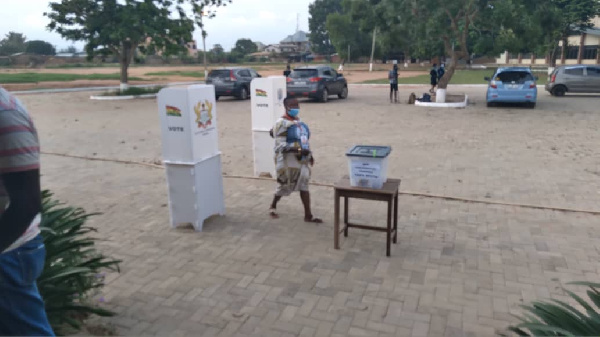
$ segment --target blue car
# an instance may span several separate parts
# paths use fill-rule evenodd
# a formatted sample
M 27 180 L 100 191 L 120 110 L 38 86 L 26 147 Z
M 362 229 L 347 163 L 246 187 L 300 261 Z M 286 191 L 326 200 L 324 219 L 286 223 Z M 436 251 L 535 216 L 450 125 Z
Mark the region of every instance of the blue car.
M 536 81 L 537 79 L 529 68 L 521 67 L 504 67 L 497 70 L 492 78 L 486 77 L 485 80 L 489 82 L 486 98 L 488 108 L 498 103 L 522 103 L 531 108 L 535 108 L 537 97 L 537 90 Z

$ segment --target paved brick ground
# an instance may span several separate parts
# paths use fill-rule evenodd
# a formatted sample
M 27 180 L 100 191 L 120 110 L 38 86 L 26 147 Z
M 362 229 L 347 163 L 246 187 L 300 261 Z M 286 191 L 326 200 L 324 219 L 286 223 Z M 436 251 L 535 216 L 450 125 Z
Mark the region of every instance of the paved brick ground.
M 273 222 L 265 216 L 274 186 L 271 182 L 225 179 L 227 217 L 211 219 L 202 233 L 168 227 L 164 171 L 136 166 L 43 156 L 43 181 L 59 198 L 92 211 L 104 212 L 92 221 L 99 229 L 101 250 L 123 260 L 122 273 L 109 275 L 105 292 L 106 306 L 119 313 L 116 317 L 93 322 L 114 325 L 120 335 L 287 336 L 490 336 L 504 331 L 520 310 L 518 306 L 534 299 L 566 298 L 560 287 L 571 280 L 599 280 L 600 241 L 596 229 L 600 216 L 465 203 L 401 196 L 399 243 L 392 248 L 392 257 L 386 259 L 384 234 L 354 230 L 338 252 L 332 248 L 332 191 L 318 187 L 313 188 L 314 211 L 326 219 L 325 225 L 303 224 L 297 196 L 281 202 L 282 219 Z M 483 89 L 465 89 L 476 100 L 465 110 L 437 111 L 387 103 L 383 89 L 353 87 L 351 99 L 326 104 L 304 103 L 302 112 L 316 135 L 313 142 L 318 162 L 313 174 L 317 181 L 332 182 L 346 172 L 344 150 L 354 143 L 388 143 L 394 147 L 389 176 L 404 178 L 403 190 L 568 207 L 599 209 L 598 150 L 600 115 L 594 112 L 598 97 L 541 98 L 536 110 L 513 108 L 485 109 L 481 101 Z M 148 161 L 160 158 L 155 102 L 88 102 L 83 94 L 74 95 L 24 96 L 34 115 L 46 151 Z M 224 168 L 227 174 L 251 174 L 251 155 L 249 109 L 246 102 L 224 101 L 218 105 Z M 360 222 L 384 223 L 383 204 L 354 202 L 351 217 Z

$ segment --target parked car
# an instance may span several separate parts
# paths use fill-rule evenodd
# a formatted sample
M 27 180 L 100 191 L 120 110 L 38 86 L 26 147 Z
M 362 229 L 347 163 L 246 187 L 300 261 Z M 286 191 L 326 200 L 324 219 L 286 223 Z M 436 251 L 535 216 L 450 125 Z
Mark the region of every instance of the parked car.
M 243 100 L 250 98 L 250 84 L 253 79 L 261 76 L 257 72 L 250 68 L 233 67 L 229 68 L 214 69 L 210 71 L 206 80 L 206 84 L 213 84 L 215 87 L 215 92 L 217 101 L 222 96 L 233 96 Z
M 497 69 L 492 78 L 485 77 L 485 80 L 489 82 L 486 98 L 488 108 L 498 103 L 522 103 L 526 104 L 531 108 L 535 108 L 537 97 L 537 88 L 536 83 L 537 77 L 534 76 L 530 68 L 523 67 L 503 67 Z
M 574 93 L 600 93 L 600 66 L 582 65 L 570 65 L 558 67 L 551 73 L 545 86 L 545 90 L 554 96 L 564 96 L 567 92 Z
M 327 102 L 330 95 L 336 95 L 341 99 L 347 98 L 348 94 L 348 87 L 347 82 L 343 75 L 338 73 L 331 67 L 323 65 L 317 66 L 307 66 L 295 68 L 287 78 L 287 93 L 288 97 L 305 97 L 317 99 L 323 102 Z

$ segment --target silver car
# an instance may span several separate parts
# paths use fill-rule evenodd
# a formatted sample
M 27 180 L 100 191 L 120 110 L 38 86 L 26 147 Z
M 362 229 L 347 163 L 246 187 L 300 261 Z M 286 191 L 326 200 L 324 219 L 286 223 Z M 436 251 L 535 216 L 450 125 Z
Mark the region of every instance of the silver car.
M 567 92 L 572 93 L 600 93 L 600 66 L 588 65 L 569 65 L 565 66 L 557 67 L 548 78 L 545 88 L 552 96 L 564 96 Z

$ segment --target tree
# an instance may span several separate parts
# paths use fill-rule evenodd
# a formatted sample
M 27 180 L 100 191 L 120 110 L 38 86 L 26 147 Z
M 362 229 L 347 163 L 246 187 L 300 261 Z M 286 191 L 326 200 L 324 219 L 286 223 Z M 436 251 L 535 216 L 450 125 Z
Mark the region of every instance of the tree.
M 50 12 L 44 14 L 50 18 L 49 29 L 57 32 L 63 37 L 72 41 L 86 41 L 85 50 L 91 60 L 96 54 L 105 55 L 112 54 L 117 57 L 121 68 L 120 80 L 123 88 L 127 87 L 128 77 L 128 68 L 138 47 L 143 53 L 147 48 L 162 50 L 165 55 L 173 55 L 185 50 L 185 43 L 192 40 L 192 33 L 194 29 L 194 22 L 198 23 L 198 16 L 202 16 L 205 6 L 220 6 L 223 0 L 65 0 L 50 3 Z M 191 3 L 194 19 L 188 17 L 183 7 L 187 3 Z
M 204 18 L 206 17 L 210 19 L 216 16 L 216 12 L 215 8 L 221 6 L 226 6 L 226 2 L 232 3 L 232 0 L 189 0 L 192 4 L 194 15 L 196 25 L 200 28 L 201 32 L 202 39 L 203 45 L 203 50 L 206 50 L 206 38 L 208 34 L 204 27 Z M 206 78 L 208 76 L 207 61 L 206 53 L 203 53 L 204 74 Z M 177 0 L 183 2 L 187 0 Z
M 5 38 L 0 41 L 0 55 L 11 55 L 17 53 L 24 52 L 26 48 L 25 41 L 26 43 L 26 37 L 21 33 L 12 32 L 12 31 L 5 35 Z
M 537 21 L 541 28 L 541 37 L 536 41 L 541 42 L 542 48 L 551 53 L 551 65 L 555 67 L 556 61 L 556 50 L 559 41 L 562 41 L 561 60 L 565 59 L 569 35 L 578 34 L 589 28 L 593 27 L 591 20 L 600 14 L 600 1 L 596 0 L 549 0 L 543 1 L 539 0 L 534 18 L 538 19 Z
M 70 46 L 66 48 L 64 48 L 59 51 L 61 53 L 69 53 L 73 54 L 78 52 L 77 48 L 73 45 Z
M 25 52 L 28 53 L 40 55 L 55 55 L 56 53 L 55 47 L 51 44 L 45 41 L 37 40 L 32 40 L 34 41 L 30 41 L 26 42 L 26 47 Z
M 309 5 L 309 29 L 310 33 L 309 37 L 313 51 L 320 54 L 328 56 L 336 52 L 336 50 L 330 39 L 326 24 L 327 18 L 330 14 L 342 12 L 342 0 L 317 0 Z
M 513 0 L 504 0 L 500 1 L 488 0 L 383 0 L 369 2 L 376 3 L 376 25 L 384 32 L 390 31 L 405 36 L 414 41 L 411 52 L 418 56 L 450 56 L 450 62 L 443 77 L 438 84 L 439 89 L 446 89 L 456 69 L 459 60 L 469 60 L 474 46 L 483 40 L 492 38 L 507 29 L 501 22 L 492 20 L 495 13 L 499 12 L 498 8 L 506 8 L 513 5 Z M 497 31 L 493 29 L 497 26 Z
M 342 0 L 342 13 L 335 13 L 327 15 L 326 26 L 331 41 L 342 58 L 350 61 L 350 56 L 354 59 L 364 56 L 370 55 L 372 38 L 372 26 L 368 26 L 371 21 L 369 21 L 354 13 L 358 11 L 355 0 Z M 364 8 L 371 12 L 372 7 L 368 6 Z M 371 13 L 364 13 L 370 17 Z M 350 55 L 348 55 L 348 48 L 350 48 Z
M 258 49 L 255 43 L 250 39 L 246 39 L 242 38 L 237 40 L 235 45 L 231 52 L 237 54 L 241 56 L 245 56 L 252 53 L 256 52 Z
M 211 63 L 218 63 L 222 62 L 225 58 L 226 56 L 223 47 L 219 44 L 215 44 L 208 54 Z

